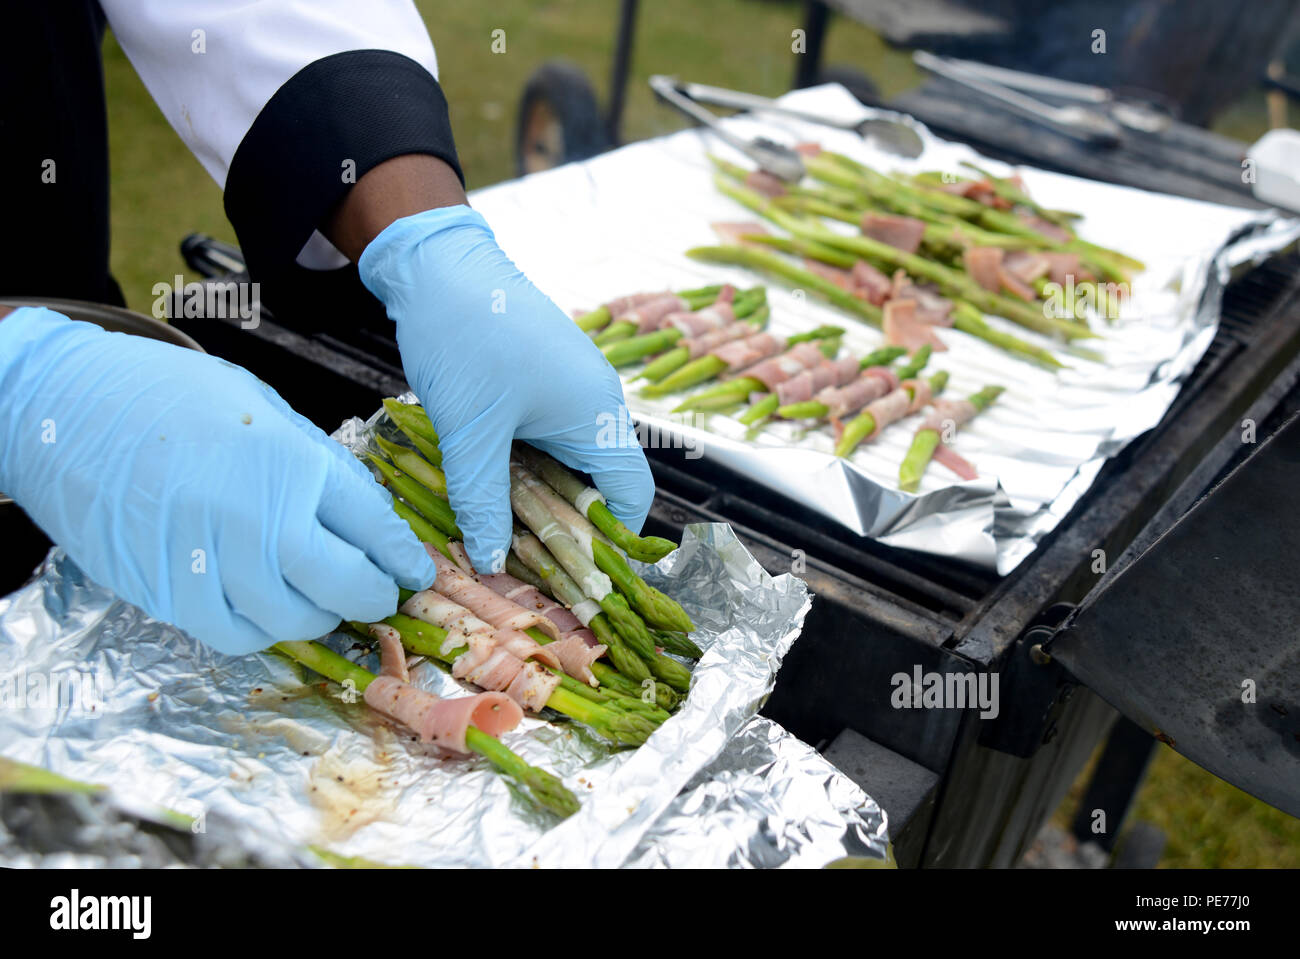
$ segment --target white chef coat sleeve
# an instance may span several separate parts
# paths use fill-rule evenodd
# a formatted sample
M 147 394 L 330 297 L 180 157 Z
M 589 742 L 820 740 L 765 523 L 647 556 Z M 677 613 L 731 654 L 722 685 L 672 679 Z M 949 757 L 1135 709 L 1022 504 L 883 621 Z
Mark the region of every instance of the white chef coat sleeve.
M 169 122 L 224 191 L 225 207 L 254 278 L 286 270 L 353 183 L 379 163 L 403 154 L 424 153 L 444 159 L 464 181 L 456 155 L 446 100 L 438 83 L 436 57 L 428 33 L 411 0 L 250 0 L 101 0 L 114 35 Z

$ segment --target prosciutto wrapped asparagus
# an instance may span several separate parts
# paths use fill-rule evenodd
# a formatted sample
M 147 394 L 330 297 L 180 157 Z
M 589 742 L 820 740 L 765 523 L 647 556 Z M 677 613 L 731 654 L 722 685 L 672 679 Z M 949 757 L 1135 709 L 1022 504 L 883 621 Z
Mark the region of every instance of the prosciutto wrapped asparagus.
M 577 798 L 553 774 L 527 763 L 495 737 L 515 726 L 522 714 L 511 700 L 494 692 L 443 700 L 402 680 L 406 661 L 394 658 L 402 652 L 389 633 L 381 632 L 381 652 L 384 662 L 384 675 L 377 676 L 316 641 L 282 642 L 273 648 L 332 681 L 361 692 L 368 704 L 412 729 L 424 740 L 457 751 L 484 756 L 498 771 L 521 783 L 535 803 L 564 818 L 579 810 Z
M 998 386 L 987 386 L 964 400 L 938 400 L 930 414 L 918 429 L 912 445 L 900 466 L 900 488 L 909 492 L 917 491 L 922 476 L 931 459 L 937 459 L 964 479 L 973 479 L 978 475 L 973 466 L 948 447 L 949 437 L 959 428 L 993 403 L 1004 390 Z
M 948 374 L 941 370 L 927 381 L 915 379 L 915 373 L 899 382 L 894 390 L 868 404 L 865 409 L 846 424 L 837 419 L 833 420 L 837 438 L 835 452 L 837 456 L 846 457 L 862 443 L 875 438 L 886 427 L 910 414 L 923 409 L 930 399 L 943 391 L 948 379 Z
M 815 365 L 821 360 L 828 345 L 838 346 L 837 340 L 843 333 L 843 328 L 828 326 L 786 338 L 765 332 L 724 344 L 708 354 L 690 362 L 658 383 L 643 388 L 642 395 L 656 397 L 683 390 L 723 375 L 736 377 L 731 386 L 720 393 L 732 398 L 724 402 L 731 403 L 757 389 L 765 392 L 774 389 L 777 383 Z M 756 384 L 749 392 L 743 389 L 744 384 Z M 713 408 L 694 405 L 685 408 Z
M 740 293 L 731 304 L 715 304 L 694 312 L 671 313 L 663 316 L 657 325 L 641 331 L 638 335 L 612 342 L 602 347 L 607 358 L 616 368 L 626 366 L 651 356 L 669 351 L 678 365 L 728 341 L 752 334 L 761 329 L 768 316 L 765 287 L 757 287 Z M 666 356 L 655 369 L 663 369 L 666 376 L 669 361 Z

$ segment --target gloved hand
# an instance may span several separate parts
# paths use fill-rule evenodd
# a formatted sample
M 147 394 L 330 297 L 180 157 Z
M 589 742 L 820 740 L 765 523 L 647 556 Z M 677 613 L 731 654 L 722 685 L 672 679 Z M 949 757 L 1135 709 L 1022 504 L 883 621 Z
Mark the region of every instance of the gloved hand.
M 44 309 L 25 308 L 0 320 L 0 488 L 12 496 L 90 577 L 160 620 L 171 622 L 221 652 L 240 655 L 283 641 L 324 635 L 342 619 L 378 620 L 396 609 L 398 586 L 425 588 L 435 579 L 434 566 L 407 527 L 392 511 L 389 496 L 350 453 L 292 410 L 270 387 L 233 364 L 171 345 L 103 330 Z
M 482 572 L 502 569 L 512 530 L 508 469 L 511 440 L 524 439 L 572 468 L 590 473 L 618 519 L 639 532 L 653 500 L 653 480 L 627 413 L 619 378 L 590 338 L 522 274 L 500 249 L 482 216 L 466 206 L 450 206 L 396 220 L 371 241 L 358 261 L 361 280 L 385 305 L 394 322 L 407 380 L 425 407 L 440 438 L 449 496 L 473 564 Z

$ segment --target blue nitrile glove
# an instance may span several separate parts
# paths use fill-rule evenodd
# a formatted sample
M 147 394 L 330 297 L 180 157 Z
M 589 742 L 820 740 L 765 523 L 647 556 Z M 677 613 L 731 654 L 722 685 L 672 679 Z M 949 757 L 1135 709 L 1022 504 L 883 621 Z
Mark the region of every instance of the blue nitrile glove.
M 436 574 L 428 556 L 392 509 L 390 497 L 350 453 L 292 410 L 271 388 L 243 369 L 211 356 L 69 320 L 51 310 L 24 308 L 0 320 L 0 489 L 11 495 L 90 577 L 160 620 L 171 622 L 222 653 L 244 654 L 281 641 L 320 637 L 344 619 L 378 620 L 396 609 L 398 584 L 413 589 L 428 587 Z
M 521 273 L 500 248 L 482 216 L 464 205 L 428 211 L 395 221 L 368 245 L 358 262 L 362 282 L 383 302 L 394 322 L 407 380 L 425 407 L 440 439 L 449 495 L 471 559 L 478 570 L 502 569 L 512 530 L 508 468 L 511 440 L 524 439 L 572 468 L 590 473 L 615 516 L 639 532 L 654 498 L 653 480 L 628 416 L 619 379 L 591 338 Z

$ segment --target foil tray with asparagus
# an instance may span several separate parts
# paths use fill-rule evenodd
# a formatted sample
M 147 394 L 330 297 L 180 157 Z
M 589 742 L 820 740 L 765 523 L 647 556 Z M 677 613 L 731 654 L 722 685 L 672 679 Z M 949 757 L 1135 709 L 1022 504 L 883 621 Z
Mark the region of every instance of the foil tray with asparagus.
M 771 420 L 798 420 L 810 425 L 829 423 L 836 433 L 836 455 L 845 457 L 898 421 L 928 408 L 932 410 L 899 468 L 899 488 L 914 493 L 926 467 L 933 458 L 966 480 L 978 475 L 974 466 L 949 447 L 956 429 L 1003 392 L 1000 386 L 988 386 L 963 402 L 939 398 L 949 379 L 945 370 L 919 379 L 935 348 L 923 342 L 909 352 L 905 345 L 888 345 L 861 356 L 841 354 L 842 327 L 824 326 L 782 337 L 764 330 L 769 313 L 764 286 L 738 292 L 726 284 L 679 292 L 642 292 L 618 297 L 595 310 L 578 314 L 577 321 L 595 340 L 613 366 L 621 370 L 644 364 L 629 382 L 647 381 L 639 392 L 645 398 L 659 398 L 703 386 L 674 406 L 673 413 L 723 412 L 732 414 L 753 435 Z
M 426 546 L 438 570 L 433 588 L 416 593 L 403 590 L 399 611 L 380 623 L 346 623 L 350 644 L 379 651 L 381 667 L 377 675 L 320 640 L 277 644 L 276 651 L 362 695 L 366 703 L 426 742 L 454 755 L 478 754 L 525 789 L 534 804 L 563 817 L 579 809 L 575 795 L 556 776 L 525 761 L 498 739 L 521 721 L 525 712 L 579 723 L 614 746 L 640 746 L 682 703 L 691 683 L 688 663 L 703 654 L 689 636 L 696 628 L 678 602 L 644 582 L 627 560 L 655 563 L 677 547 L 669 539 L 635 534 L 615 517 L 596 490 L 551 457 L 518 443 L 511 461 L 510 497 L 517 524 L 502 572 L 480 574 L 469 562 L 447 494 L 437 435 L 421 407 L 387 399 L 384 410 L 405 443 L 376 436 L 370 463 L 393 495 L 393 507 Z M 483 692 L 444 700 L 410 682 L 408 657 L 421 657 Z
M 940 171 L 890 176 L 813 144 L 801 144 L 808 177 L 798 185 L 714 157 L 718 190 L 785 231 L 779 236 L 759 222 L 712 224 L 724 243 L 691 249 L 686 255 L 701 261 L 750 269 L 769 279 L 812 295 L 883 333 L 884 346 L 861 357 L 839 356 L 841 329 L 830 325 L 785 338 L 764 331 L 769 309 L 763 287 L 737 292 L 728 286 L 623 296 L 577 319 L 618 369 L 645 362 L 630 382 L 645 381 L 640 395 L 653 399 L 704 385 L 672 410 L 729 413 L 753 434 L 771 420 L 796 420 L 808 427 L 826 423 L 834 430 L 834 454 L 844 458 L 903 418 L 930 410 L 898 468 L 898 488 L 916 493 L 927 465 L 935 459 L 965 481 L 979 475 L 975 467 L 950 447 L 959 428 L 996 400 L 1006 387 L 988 383 L 964 399 L 941 398 L 950 374 L 942 369 L 917 378 L 935 353 L 960 352 L 967 336 L 1053 372 L 1067 366 L 1062 357 L 1097 363 L 1101 354 L 1079 342 L 1100 337 L 1098 321 L 1111 319 L 1142 262 L 1079 238 L 1072 227 L 1079 214 L 1041 207 L 1015 177 L 999 178 L 975 166 L 960 175 Z M 843 222 L 859 227 L 857 236 L 845 233 Z

